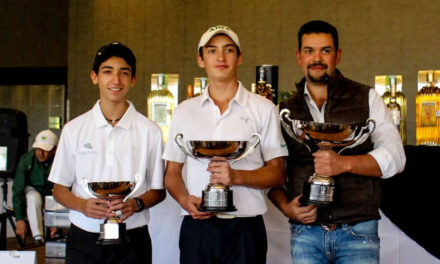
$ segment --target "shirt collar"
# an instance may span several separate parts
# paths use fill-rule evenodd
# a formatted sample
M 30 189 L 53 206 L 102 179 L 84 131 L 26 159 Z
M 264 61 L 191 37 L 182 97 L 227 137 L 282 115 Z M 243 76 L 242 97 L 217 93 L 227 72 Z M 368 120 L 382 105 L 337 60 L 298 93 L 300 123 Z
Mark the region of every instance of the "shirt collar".
M 310 94 L 307 87 L 307 82 L 304 82 L 304 98 L 306 98 L 306 100 L 310 100 L 311 98 Z
M 120 127 L 125 129 L 129 129 L 134 117 L 136 110 L 132 102 L 127 100 L 127 102 L 129 105 L 128 109 L 126 111 L 115 127 Z M 104 116 L 101 110 L 100 105 L 100 100 L 98 100 L 96 104 L 94 106 L 92 110 L 92 111 L 96 126 L 97 127 L 111 126 L 107 121 Z
M 323 104 L 322 108 L 320 111 L 316 103 L 312 98 L 308 90 L 307 86 L 307 82 L 305 82 L 304 85 L 304 95 L 303 95 L 306 102 L 309 107 L 313 107 L 319 112 L 323 112 L 326 106 L 327 102 L 327 101 Z
M 246 89 L 239 80 L 238 82 L 239 86 L 235 95 L 231 100 L 231 102 L 235 102 L 239 105 L 243 107 L 245 107 L 248 99 L 248 94 L 246 93 Z M 208 85 L 203 93 L 203 94 L 200 95 L 200 105 L 202 105 L 206 103 L 207 102 L 213 102 L 212 98 L 209 95 L 209 85 Z

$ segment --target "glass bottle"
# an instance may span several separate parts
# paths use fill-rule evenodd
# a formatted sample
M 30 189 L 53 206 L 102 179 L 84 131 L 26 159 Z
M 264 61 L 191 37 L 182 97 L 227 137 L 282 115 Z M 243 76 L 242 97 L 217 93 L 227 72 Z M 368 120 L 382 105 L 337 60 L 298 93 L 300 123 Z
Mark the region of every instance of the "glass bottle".
M 256 84 L 255 83 L 251 83 L 251 91 L 252 93 L 256 93 Z
M 427 77 L 428 85 L 424 86 L 417 94 L 416 99 L 416 135 L 417 145 L 439 145 L 439 123 L 436 116 L 436 113 L 439 109 L 439 89 L 435 85 L 433 72 L 428 72 Z
M 390 92 L 390 102 L 386 105 L 389 110 L 391 114 L 393 121 L 397 128 L 402 138 L 402 134 L 403 134 L 401 130 L 402 129 L 401 122 L 402 121 L 401 116 L 401 108 L 399 104 L 397 103 L 396 98 L 396 77 L 394 76 L 390 76 L 389 80 L 390 80 L 391 91 Z
M 164 142 L 168 141 L 167 140 L 169 129 L 171 123 L 171 119 L 174 108 L 174 98 L 171 92 L 167 89 L 166 80 L 166 74 L 158 74 L 157 78 L 158 84 L 158 90 L 151 91 L 149 95 L 147 100 L 148 110 L 148 118 L 157 123 L 162 131 Z
M 208 85 L 208 78 L 206 77 L 200 77 L 201 95 L 202 94 L 203 94 L 205 90 Z
M 399 104 L 401 112 L 400 119 L 401 119 L 400 126 L 400 133 L 403 145 L 407 143 L 407 99 L 404 93 L 403 92 L 403 82 L 402 80 L 400 87 L 398 84 L 398 76 L 394 75 L 390 75 L 385 77 L 385 91 L 382 97 L 386 105 L 390 104 L 391 94 L 391 88 L 390 79 L 393 78 L 395 79 L 396 91 L 396 100 L 397 104 Z
M 400 127 L 401 133 L 402 143 L 405 144 L 407 143 L 407 99 L 404 93 L 403 94 L 403 89 L 402 87 L 399 91 L 399 87 L 397 87 L 396 90 L 396 102 L 400 105 L 401 109 L 401 129 Z
M 266 83 L 265 78 L 265 69 L 262 65 L 259 69 L 259 80 L 256 86 L 256 93 L 270 100 L 271 101 L 273 101 L 273 98 L 271 89 L 271 85 Z
M 390 86 L 390 76 L 386 75 L 388 76 L 385 76 L 385 91 L 382 96 L 383 99 L 386 105 L 390 102 L 390 96 L 391 94 L 390 89 L 391 91 Z
M 195 77 L 194 80 L 194 97 L 198 96 L 202 94 L 206 88 L 208 84 L 208 78 L 206 77 Z
M 188 84 L 187 87 L 187 99 L 194 97 L 194 88 L 192 84 Z

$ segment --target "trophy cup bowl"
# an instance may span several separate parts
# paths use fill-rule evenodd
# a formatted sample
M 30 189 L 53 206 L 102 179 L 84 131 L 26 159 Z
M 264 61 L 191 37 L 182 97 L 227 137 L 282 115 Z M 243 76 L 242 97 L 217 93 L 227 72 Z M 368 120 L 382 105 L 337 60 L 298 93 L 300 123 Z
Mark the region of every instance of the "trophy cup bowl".
M 330 150 L 334 147 L 344 147 L 336 153 L 341 154 L 344 150 L 356 147 L 366 141 L 375 128 L 375 121 L 372 119 L 368 119 L 365 125 L 355 124 L 345 124 L 319 123 L 311 121 L 296 120 L 290 118 L 290 110 L 284 108 L 280 113 L 280 121 L 286 133 L 298 142 L 305 145 L 310 152 L 312 152 L 312 147 L 315 146 L 322 150 Z M 333 200 L 335 189 L 334 180 L 330 176 L 313 173 L 304 184 L 302 201 L 308 204 L 325 206 L 330 204 Z M 368 129 L 372 123 L 372 129 Z
M 135 175 L 135 181 L 133 182 L 126 181 L 110 182 L 89 182 L 85 176 L 82 181 L 84 190 L 92 197 L 109 200 L 123 199 L 123 203 L 128 199 L 140 188 L 143 178 L 139 173 Z M 126 232 L 126 223 L 119 223 L 119 216 L 117 216 L 105 219 L 103 224 L 100 225 L 100 236 L 97 242 L 98 245 L 108 245 L 128 243 L 129 241 Z
M 180 149 L 188 156 L 192 158 L 200 161 L 200 159 L 210 159 L 216 157 L 224 157 L 231 164 L 247 156 L 257 147 L 260 142 L 260 136 L 255 133 L 251 135 L 251 141 L 216 141 L 198 140 L 184 141 L 182 132 L 176 135 L 175 140 Z M 219 183 L 208 184 L 202 192 L 202 202 L 198 209 L 199 211 L 206 212 L 228 212 L 237 211 L 233 203 L 233 193 L 229 186 Z

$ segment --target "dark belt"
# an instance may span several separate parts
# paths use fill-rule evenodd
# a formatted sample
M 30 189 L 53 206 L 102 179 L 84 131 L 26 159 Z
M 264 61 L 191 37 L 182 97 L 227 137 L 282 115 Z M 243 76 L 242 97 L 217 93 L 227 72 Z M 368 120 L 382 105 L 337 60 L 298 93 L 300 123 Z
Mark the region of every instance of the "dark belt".
M 341 228 L 345 225 L 348 226 L 352 226 L 356 224 L 356 222 L 351 222 L 353 223 L 343 223 L 325 224 L 317 224 L 314 226 L 320 226 L 323 230 L 328 231 L 333 231 L 337 229 L 337 228 Z
M 341 228 L 345 225 L 347 226 L 351 226 L 355 225 L 360 222 L 352 222 L 350 223 L 313 223 L 309 225 L 314 226 L 318 226 L 322 228 L 323 230 L 328 231 L 333 231 L 337 229 L 337 228 Z M 305 225 L 303 224 L 295 221 L 291 219 L 290 218 L 289 223 L 299 225 Z

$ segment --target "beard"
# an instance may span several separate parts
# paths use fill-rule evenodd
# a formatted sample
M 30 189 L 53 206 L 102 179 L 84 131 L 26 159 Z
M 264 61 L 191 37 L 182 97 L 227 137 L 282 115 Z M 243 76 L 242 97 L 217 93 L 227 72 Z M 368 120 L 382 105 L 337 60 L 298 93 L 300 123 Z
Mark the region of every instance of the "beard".
M 327 72 L 324 72 L 321 76 L 315 77 L 311 75 L 309 71 L 308 70 L 307 76 L 310 81 L 316 83 L 328 83 L 330 77 Z M 309 67 L 306 68 L 310 69 L 311 67 L 320 66 L 324 68 L 325 69 L 329 68 L 328 67 L 326 64 L 318 63 L 314 63 L 307 66 Z

